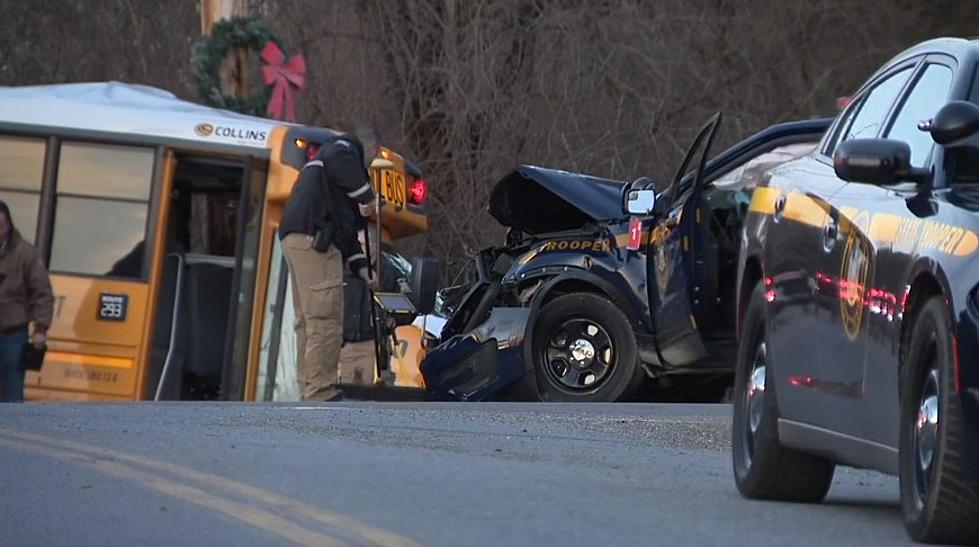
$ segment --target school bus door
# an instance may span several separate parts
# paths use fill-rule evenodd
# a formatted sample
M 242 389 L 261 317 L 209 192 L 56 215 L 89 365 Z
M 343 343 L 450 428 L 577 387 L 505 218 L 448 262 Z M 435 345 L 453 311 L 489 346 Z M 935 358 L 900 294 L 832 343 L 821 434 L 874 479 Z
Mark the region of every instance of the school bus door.
M 160 267 L 160 288 L 157 300 L 153 347 L 153 364 L 149 382 L 153 389 L 147 397 L 158 399 L 212 399 L 239 400 L 243 399 L 250 335 L 265 187 L 266 160 L 250 156 L 215 155 L 189 151 L 176 153 L 168 218 L 165 228 L 167 250 Z

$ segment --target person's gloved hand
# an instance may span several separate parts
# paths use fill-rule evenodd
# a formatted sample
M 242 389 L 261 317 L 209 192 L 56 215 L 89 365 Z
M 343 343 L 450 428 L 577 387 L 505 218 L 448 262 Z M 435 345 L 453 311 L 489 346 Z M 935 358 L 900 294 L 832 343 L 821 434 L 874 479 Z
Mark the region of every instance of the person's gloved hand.
M 40 349 L 45 346 L 47 337 L 46 332 L 42 331 L 36 331 L 31 338 L 31 342 L 35 348 Z
M 365 281 L 369 285 L 373 286 L 375 282 L 375 277 L 373 273 L 368 270 L 369 269 L 365 267 L 359 269 L 357 273 L 359 277 Z

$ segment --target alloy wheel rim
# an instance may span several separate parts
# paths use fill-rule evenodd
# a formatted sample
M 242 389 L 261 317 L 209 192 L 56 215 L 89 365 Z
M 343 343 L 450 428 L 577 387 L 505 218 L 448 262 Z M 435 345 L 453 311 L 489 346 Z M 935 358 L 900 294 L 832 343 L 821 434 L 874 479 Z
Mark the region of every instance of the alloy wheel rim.
M 915 484 L 919 507 L 926 500 L 932 486 L 932 479 L 935 466 L 938 444 L 938 433 L 940 422 L 940 381 L 937 363 L 937 342 L 933 339 L 930 344 L 929 350 L 926 354 L 929 358 L 924 362 L 931 363 L 924 379 L 913 426 L 913 445 L 915 468 Z
M 765 404 L 765 392 L 767 377 L 767 348 L 765 342 L 760 342 L 757 347 L 750 372 L 746 380 L 743 405 L 744 423 L 742 428 L 743 436 L 743 454 L 746 466 L 750 467 L 753 458 L 756 440 L 761 427 Z
M 563 322 L 552 330 L 546 338 L 547 343 L 542 352 L 544 367 L 548 375 L 558 387 L 571 391 L 589 391 L 599 388 L 611 375 L 616 354 L 613 341 L 606 329 L 596 322 L 585 318 L 573 318 Z

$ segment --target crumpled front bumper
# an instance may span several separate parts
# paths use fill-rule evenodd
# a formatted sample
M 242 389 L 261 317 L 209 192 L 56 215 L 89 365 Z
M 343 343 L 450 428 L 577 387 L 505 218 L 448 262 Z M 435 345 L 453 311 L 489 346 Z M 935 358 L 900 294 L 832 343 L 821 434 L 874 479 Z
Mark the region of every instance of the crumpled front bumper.
M 427 353 L 420 367 L 430 398 L 443 401 L 480 401 L 490 399 L 509 386 L 522 379 L 533 370 L 524 357 L 524 342 L 531 310 L 526 308 L 493 308 L 488 320 L 471 331 L 452 337 Z

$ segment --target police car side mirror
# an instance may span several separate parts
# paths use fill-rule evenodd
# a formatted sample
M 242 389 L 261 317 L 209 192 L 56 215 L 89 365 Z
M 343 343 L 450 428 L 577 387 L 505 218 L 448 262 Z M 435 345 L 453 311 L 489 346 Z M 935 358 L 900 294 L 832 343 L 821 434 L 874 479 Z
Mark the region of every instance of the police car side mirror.
M 439 261 L 432 258 L 417 258 L 412 261 L 411 286 L 410 298 L 417 312 L 422 315 L 430 314 L 434 309 L 438 290 Z
M 907 181 L 923 183 L 930 179 L 930 169 L 912 167 L 910 161 L 911 155 L 910 146 L 905 142 L 888 139 L 854 139 L 841 142 L 833 156 L 834 170 L 838 177 L 849 182 L 883 185 Z
M 948 145 L 973 136 L 979 131 L 979 105 L 966 101 L 952 101 L 941 108 L 932 120 L 919 124 L 919 129 L 930 132 L 933 139 L 939 145 Z
M 655 184 L 651 178 L 647 177 L 642 177 L 637 179 L 625 187 L 623 191 L 623 213 L 630 215 L 647 216 L 653 214 L 655 209 L 656 199 Z

